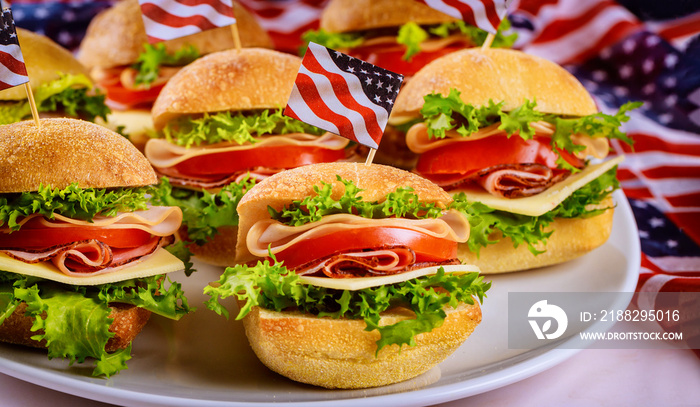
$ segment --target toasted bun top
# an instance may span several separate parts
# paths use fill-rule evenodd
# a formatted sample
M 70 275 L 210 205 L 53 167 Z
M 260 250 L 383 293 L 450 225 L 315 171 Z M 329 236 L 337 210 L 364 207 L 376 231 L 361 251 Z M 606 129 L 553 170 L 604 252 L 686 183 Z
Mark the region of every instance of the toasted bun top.
M 281 172 L 261 181 L 244 195 L 237 208 L 239 215 L 239 225 L 237 255 L 237 259 L 250 258 L 250 254 L 245 243 L 248 231 L 258 220 L 269 219 L 268 205 L 278 211 L 295 200 L 300 200 L 307 196 L 315 196 L 314 186 L 322 186 L 321 182 L 331 183 L 333 186 L 331 198 L 337 199 L 343 195 L 344 185 L 336 179 L 336 175 L 351 181 L 358 187 L 363 190 L 360 194 L 364 201 L 385 201 L 386 195 L 400 187 L 412 187 L 422 202 L 438 204 L 443 207 L 448 205 L 452 200 L 449 194 L 433 183 L 413 173 L 393 167 L 375 164 L 368 166 L 362 163 L 343 163 L 337 162 L 308 165 Z
M 63 118 L 59 119 L 41 119 L 41 129 L 33 121 L 26 121 L 0 126 L 0 193 L 35 191 L 42 185 L 49 185 L 55 188 L 64 188 L 73 183 L 77 183 L 80 188 L 101 188 L 138 186 L 154 184 L 158 181 L 155 173 L 147 160 L 127 139 L 104 127 L 81 120 Z
M 222 51 L 200 58 L 182 69 L 166 83 L 154 104 L 152 111 L 155 129 L 160 129 L 169 121 L 178 116 L 189 114 L 200 114 L 206 112 L 231 111 L 273 108 L 283 108 L 286 104 L 290 94 L 299 68 L 301 64 L 301 59 L 292 55 L 265 49 L 247 48 L 249 49 Z
M 598 112 L 595 102 L 580 82 L 562 67 L 550 61 L 515 50 L 471 48 L 455 52 L 434 60 L 416 73 L 400 92 L 393 108 L 390 123 L 398 124 L 419 116 L 419 112 L 424 102 L 424 94 L 439 93 L 446 97 L 452 87 L 460 91 L 462 100 L 475 106 L 486 105 L 491 98 L 494 102 L 504 101 L 504 110 L 510 110 L 521 105 L 525 99 L 536 100 L 538 111 L 549 113 L 576 116 L 584 116 Z
M 110 8 L 100 13 L 91 21 L 81 45 L 78 59 L 89 68 L 107 68 L 134 63 L 143 49 L 143 45 L 148 43 L 138 0 L 122 0 Z M 164 42 L 167 50 L 173 52 L 188 44 L 195 46 L 200 54 L 206 54 L 234 47 L 231 27 L 226 26 Z M 260 26 L 252 15 L 234 0 L 233 6 L 242 47 L 272 47 L 272 42 L 267 33 Z
M 397 27 L 409 22 L 414 22 L 420 25 L 438 24 L 447 22 L 456 21 L 456 19 L 446 14 L 440 12 L 424 4 L 411 0 L 331 0 L 321 15 L 320 28 L 330 32 L 349 32 L 388 27 Z
M 35 90 L 42 84 L 58 79 L 61 74 L 83 74 L 89 77 L 89 71 L 74 58 L 70 52 L 46 37 L 17 27 L 17 33 L 31 86 Z M 26 100 L 27 95 L 24 86 L 17 86 L 0 91 L 0 100 Z

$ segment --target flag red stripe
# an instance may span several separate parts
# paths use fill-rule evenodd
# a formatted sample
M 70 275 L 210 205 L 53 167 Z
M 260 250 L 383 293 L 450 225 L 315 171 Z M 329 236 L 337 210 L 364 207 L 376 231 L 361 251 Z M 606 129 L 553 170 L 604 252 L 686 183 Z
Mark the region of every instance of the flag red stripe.
M 618 180 L 620 181 L 624 181 L 637 179 L 637 176 L 631 171 L 626 169 L 620 168 L 618 168 L 617 175 Z
M 164 25 L 176 28 L 179 28 L 187 26 L 197 26 L 203 31 L 218 27 L 202 15 L 197 15 L 189 17 L 181 17 L 170 14 L 165 10 L 151 3 L 147 3 L 142 5 L 142 10 L 143 14 L 152 20 Z
M 215 9 L 218 13 L 227 16 L 231 17 L 235 17 L 234 12 L 232 7 L 226 4 L 221 1 L 203 0 L 174 0 L 177 2 L 185 6 L 191 7 L 201 5 L 208 5 Z
M 675 178 L 700 178 L 700 167 L 676 166 L 670 166 L 662 165 L 654 168 L 647 169 L 642 172 L 644 176 L 652 179 Z
M 670 25 L 659 30 L 658 34 L 664 38 L 669 40 L 699 33 L 700 31 L 700 13 L 697 13 L 685 19 L 676 20 Z
M 601 2 L 584 13 L 574 18 L 568 19 L 559 19 L 552 22 L 545 27 L 537 37 L 537 43 L 543 42 L 555 41 L 566 35 L 577 31 L 582 26 L 594 19 L 598 15 L 607 11 L 614 6 L 611 2 Z
M 345 117 L 334 112 L 324 103 L 313 80 L 307 74 L 299 73 L 295 81 L 300 95 L 310 109 L 318 116 L 334 124 L 338 127 L 341 136 L 357 141 L 354 136 L 353 126 L 350 120 Z
M 667 196 L 666 199 L 673 207 L 678 208 L 686 207 L 687 208 L 696 208 L 700 207 L 700 192 L 695 192 L 691 193 L 672 196 Z
M 460 12 L 462 16 L 462 20 L 474 26 L 478 26 L 478 22 L 476 21 L 476 17 L 472 9 L 467 4 L 462 3 L 458 0 L 442 0 L 445 4 L 455 8 Z
M 624 192 L 627 197 L 635 199 L 647 199 L 654 198 L 654 195 L 650 192 L 648 188 L 644 187 L 639 187 L 633 188 L 623 187 Z
M 627 21 L 621 21 L 617 23 L 601 37 L 595 45 L 567 60 L 559 62 L 560 64 L 581 63 L 598 55 L 601 50 L 606 47 L 616 43 L 632 34 L 632 33 L 641 29 L 641 25 L 639 23 Z
M 360 104 L 354 99 L 352 94 L 345 79 L 342 75 L 325 70 L 316 59 L 314 54 L 309 52 L 305 57 L 303 63 L 305 68 L 314 73 L 321 74 L 329 79 L 335 94 L 343 105 L 350 109 L 359 113 L 363 117 L 367 131 L 372 139 L 378 144 L 382 136 L 383 132 L 378 123 L 378 118 L 373 110 Z M 332 64 L 332 60 L 329 56 L 329 60 Z
M 0 51 L 0 63 L 6 67 L 14 74 L 24 76 L 28 76 L 25 64 L 21 61 L 16 59 L 12 54 Z
M 532 16 L 536 16 L 545 6 L 552 6 L 557 4 L 560 0 L 521 0 L 518 6 L 518 11 L 522 10 L 527 12 L 531 14 Z
M 700 143 L 691 144 L 675 143 L 664 140 L 660 137 L 642 133 L 630 133 L 628 134 L 635 142 L 633 147 L 623 144 L 622 146 L 626 153 L 634 153 L 655 151 L 674 154 L 691 155 L 700 156 Z

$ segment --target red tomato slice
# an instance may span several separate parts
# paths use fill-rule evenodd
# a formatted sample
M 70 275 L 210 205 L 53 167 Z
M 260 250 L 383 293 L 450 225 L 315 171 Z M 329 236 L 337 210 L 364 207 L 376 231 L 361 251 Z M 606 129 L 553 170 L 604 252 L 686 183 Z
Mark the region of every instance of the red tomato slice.
M 353 49 L 348 53 L 352 56 L 396 73 L 402 74 L 406 76 L 413 76 L 416 72 L 429 63 L 438 58 L 448 54 L 468 47 L 463 44 L 455 43 L 431 52 L 422 51 L 414 55 L 409 62 L 401 58 L 405 53 L 406 47 L 400 44 L 395 46 L 380 45 L 368 46 L 361 46 Z
M 100 83 L 99 87 L 105 91 L 107 99 L 129 107 L 145 104 L 152 104 L 156 99 L 164 85 L 157 85 L 145 90 L 134 90 L 123 87 L 120 82 L 110 84 L 106 83 Z
M 324 236 L 299 242 L 275 255 L 277 261 L 284 261 L 287 267 L 296 267 L 307 263 L 313 260 L 344 252 L 359 251 L 365 249 L 377 249 L 388 246 L 405 246 L 411 248 L 416 254 L 416 262 L 438 262 L 456 258 L 458 243 L 447 239 L 438 238 L 412 230 L 395 227 L 371 227 L 369 228 L 352 229 L 335 232 Z
M 96 239 L 114 248 L 126 248 L 137 247 L 146 244 L 152 237 L 150 233 L 139 229 L 117 229 L 94 227 L 81 227 L 39 228 L 23 227 L 19 230 L 11 233 L 0 233 L 0 248 L 17 248 L 40 249 L 91 239 Z
M 553 169 L 557 168 L 556 162 L 558 155 L 553 151 L 548 138 L 536 137 L 530 140 L 526 140 L 516 135 L 509 138 L 505 135 L 498 135 L 477 140 L 450 144 L 421 154 L 417 164 L 416 171 L 423 174 L 459 174 L 468 175 L 479 170 L 502 164 L 539 163 Z M 584 165 L 582 160 L 565 151 L 560 150 L 563 158 L 572 165 L 580 168 Z
M 231 174 L 242 171 L 246 171 L 256 167 L 288 169 L 310 164 L 325 162 L 334 162 L 345 157 L 345 151 L 317 147 L 297 146 L 275 146 L 273 147 L 262 147 L 239 151 L 230 151 L 193 157 L 173 167 L 176 172 L 183 175 L 218 175 Z M 175 175 L 170 168 L 158 169 L 165 175 Z

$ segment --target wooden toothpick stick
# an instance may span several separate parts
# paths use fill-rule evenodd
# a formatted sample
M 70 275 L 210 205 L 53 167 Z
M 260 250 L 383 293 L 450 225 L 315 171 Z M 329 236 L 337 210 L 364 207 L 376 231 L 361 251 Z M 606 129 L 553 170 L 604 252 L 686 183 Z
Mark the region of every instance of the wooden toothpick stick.
M 38 128 L 41 128 L 41 124 L 39 118 L 38 109 L 37 109 L 31 86 L 29 81 L 25 83 L 25 88 L 29 102 L 32 114 L 33 117 Z
M 371 148 L 365 163 L 365 165 L 370 166 L 372 163 L 377 150 L 373 148 Z
M 486 49 L 490 48 L 495 38 L 495 35 L 489 32 L 483 44 L 482 45 L 482 49 Z
M 236 23 L 235 23 L 231 25 L 231 29 L 235 48 L 240 51 L 242 47 L 239 34 Z

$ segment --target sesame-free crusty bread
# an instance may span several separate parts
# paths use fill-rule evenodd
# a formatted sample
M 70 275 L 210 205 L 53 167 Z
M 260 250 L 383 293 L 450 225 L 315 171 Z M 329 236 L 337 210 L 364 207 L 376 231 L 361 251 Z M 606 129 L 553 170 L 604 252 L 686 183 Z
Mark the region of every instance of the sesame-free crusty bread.
M 96 188 L 129 187 L 149 185 L 157 182 L 156 175 L 147 159 L 125 138 L 106 128 L 86 121 L 66 118 L 41 119 L 41 128 L 32 120 L 0 126 L 0 193 L 35 191 L 42 185 L 62 189 L 73 183 L 77 183 L 80 188 Z
M 212 265 L 226 267 L 235 265 L 236 249 L 238 226 L 221 226 L 217 228 L 217 233 L 209 240 L 205 244 L 201 245 L 194 243 L 187 246 L 191 253 L 197 257 L 197 259 Z M 181 239 L 187 240 L 186 230 L 183 228 L 180 233 Z
M 70 52 L 46 37 L 21 28 L 17 28 L 17 37 L 21 46 L 22 54 L 30 81 L 31 86 L 34 92 L 43 84 L 50 82 L 59 78 L 61 74 L 71 74 L 75 75 L 82 74 L 89 78 L 89 72 Z M 0 101 L 10 101 L 27 100 L 27 94 L 24 86 L 17 86 L 0 91 Z
M 401 187 L 411 187 L 422 202 L 436 203 L 441 207 L 446 207 L 452 200 L 449 194 L 433 183 L 413 173 L 392 167 L 375 164 L 367 165 L 360 163 L 341 163 L 337 162 L 307 165 L 278 173 L 256 184 L 241 200 L 237 208 L 239 215 L 239 226 L 237 252 L 237 260 L 242 262 L 255 259 L 246 247 L 246 236 L 251 227 L 258 221 L 269 217 L 268 205 L 278 211 L 295 200 L 302 200 L 305 196 L 315 196 L 314 186 L 322 187 L 322 182 L 333 184 L 332 198 L 337 199 L 343 194 L 344 187 L 337 177 L 352 181 L 359 188 L 363 190 L 360 194 L 364 201 L 384 201 L 387 194 Z
M 109 339 L 105 347 L 107 352 L 113 352 L 117 350 L 126 348 L 140 332 L 150 318 L 151 312 L 142 308 L 131 305 L 115 303 L 111 305 L 111 312 L 109 316 L 113 321 L 108 330 L 116 335 Z M 0 326 L 0 341 L 39 348 L 46 348 L 46 341 L 37 341 L 30 338 L 42 331 L 30 331 L 35 319 L 25 315 L 27 304 L 22 302 L 15 310 Z
M 571 74 L 559 65 L 545 59 L 514 50 L 498 48 L 472 48 L 455 52 L 434 60 L 423 68 L 403 87 L 396 100 L 390 119 L 390 124 L 400 124 L 420 116 L 419 111 L 424 103 L 424 96 L 434 93 L 438 93 L 447 96 L 452 88 L 461 92 L 460 98 L 466 103 L 476 106 L 487 105 L 489 101 L 504 102 L 504 110 L 511 110 L 523 104 L 525 99 L 537 101 L 537 110 L 541 112 L 571 116 L 584 116 L 598 112 L 595 102 L 580 82 Z
M 122 0 L 110 8 L 103 11 L 92 20 L 83 39 L 77 59 L 89 68 L 108 68 L 131 64 L 135 63 L 144 46 L 148 41 L 138 0 Z M 231 27 L 227 26 L 204 31 L 199 33 L 163 42 L 169 52 L 174 52 L 189 44 L 194 46 L 202 55 L 234 47 Z M 252 15 L 235 0 L 233 6 L 242 47 L 261 47 L 272 48 L 272 42 L 267 33 L 260 26 Z
M 207 112 L 234 111 L 261 109 L 279 109 L 286 105 L 302 60 L 295 56 L 271 50 L 255 48 L 238 50 L 228 50 L 210 54 L 195 61 L 182 69 L 167 82 L 155 102 L 151 112 L 156 130 L 162 129 L 167 122 L 181 115 L 198 114 Z
M 573 259 L 589 252 L 605 243 L 611 234 L 613 213 L 612 199 L 608 198 L 600 204 L 604 207 L 612 207 L 601 214 L 588 218 L 556 218 L 546 230 L 553 232 L 546 244 L 537 248 L 546 250 L 542 253 L 535 256 L 529 251 L 527 245 L 522 243 L 515 249 L 510 238 L 502 239 L 498 232 L 494 234 L 493 238 L 500 238 L 498 243 L 481 248 L 478 256 L 469 250 L 466 242 L 458 245 L 458 257 L 463 263 L 477 265 L 483 274 L 492 274 L 516 271 L 520 271 L 562 263 Z
M 381 337 L 377 331 L 365 331 L 366 325 L 364 320 L 322 318 L 296 311 L 271 311 L 255 306 L 243 320 L 246 333 L 251 346 L 258 357 L 268 368 L 293 380 L 327 388 L 364 388 L 386 385 L 406 380 L 422 374 L 441 362 L 458 348 L 470 335 L 481 320 L 481 310 L 476 300 L 474 305 L 460 304 L 456 309 L 446 308 L 447 316 L 442 326 L 416 337 L 416 347 L 392 345 L 383 348 L 376 357 L 376 341 Z M 406 308 L 399 307 L 383 312 L 380 325 L 388 325 L 407 319 L 414 318 L 414 314 Z
M 388 27 L 398 27 L 408 22 L 413 22 L 420 25 L 428 25 L 456 21 L 455 18 L 413 0 L 332 0 L 323 11 L 320 21 L 320 28 L 329 32 L 347 32 L 360 31 Z

